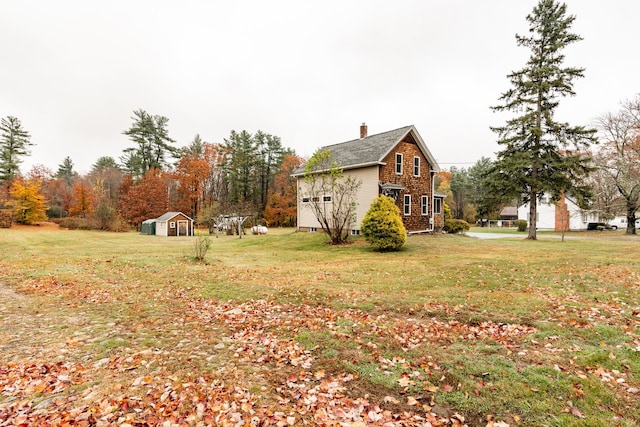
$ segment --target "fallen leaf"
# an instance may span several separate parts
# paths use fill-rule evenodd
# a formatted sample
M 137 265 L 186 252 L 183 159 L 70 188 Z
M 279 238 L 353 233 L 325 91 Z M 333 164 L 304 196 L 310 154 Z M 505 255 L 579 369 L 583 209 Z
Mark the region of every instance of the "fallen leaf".
M 414 397 L 410 396 L 407 399 L 407 405 L 409 406 L 413 406 L 418 404 L 419 403 Z

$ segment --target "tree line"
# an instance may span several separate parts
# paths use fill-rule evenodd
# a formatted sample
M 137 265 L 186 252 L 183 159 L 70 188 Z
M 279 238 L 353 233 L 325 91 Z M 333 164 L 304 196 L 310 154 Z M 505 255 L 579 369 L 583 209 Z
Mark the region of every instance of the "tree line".
M 511 87 L 499 97 L 500 103 L 492 108 L 496 112 L 513 114 L 503 125 L 492 127 L 501 148 L 494 161 L 484 158 L 469 169 L 455 168 L 440 177 L 440 191 L 448 195 L 447 200 L 454 216 L 472 221 L 479 218 L 496 218 L 502 206 L 529 203 L 529 218 L 537 218 L 538 201 L 548 194 L 553 202 L 568 194 L 583 208 L 597 212 L 603 221 L 624 213 L 628 219 L 627 233 L 635 234 L 635 216 L 640 204 L 640 95 L 631 101 L 624 101 L 619 112 L 603 114 L 592 127 L 574 126 L 557 119 L 555 114 L 562 99 L 574 95 L 574 80 L 584 77 L 584 68 L 564 65 L 564 48 L 583 39 L 570 30 L 576 17 L 567 13 L 567 5 L 553 0 L 540 0 L 526 19 L 530 30 L 524 35 L 516 35 L 517 44 L 528 49 L 531 55 L 523 67 L 507 75 Z M 530 224 L 528 239 L 536 239 L 536 227 Z M 599 149 L 592 148 L 599 143 Z
M 63 221 L 69 226 L 110 230 L 138 229 L 142 221 L 159 216 L 168 211 L 180 211 L 192 217 L 199 223 L 206 224 L 219 215 L 237 213 L 274 226 L 294 226 L 296 219 L 295 181 L 289 175 L 304 162 L 294 151 L 284 146 L 279 137 L 260 131 L 254 133 L 233 131 L 220 143 L 204 142 L 198 134 L 186 147 L 178 148 L 168 132 L 168 118 L 137 109 L 133 114 L 131 126 L 122 132 L 134 144 L 124 150 L 120 159 L 105 156 L 97 159 L 88 173 L 82 176 L 75 171 L 72 159 L 67 156 L 54 172 L 43 166 L 36 166 L 23 175 L 19 167 L 24 157 L 30 155 L 31 139 L 19 119 L 11 116 L 3 119 L 0 125 L 0 202 L 4 219 L 28 224 L 44 221 L 48 218 Z
M 627 234 L 636 234 L 635 223 L 640 205 L 640 94 L 633 98 L 621 102 L 619 110 L 600 115 L 593 124 L 598 132 L 598 147 L 580 152 L 587 160 L 586 165 L 589 171 L 579 182 L 580 193 L 576 192 L 572 186 L 568 191 L 568 195 L 572 196 L 583 209 L 597 213 L 602 222 L 606 222 L 617 216 L 625 216 L 627 220 Z M 483 157 L 470 167 L 453 167 L 437 175 L 436 192 L 446 195 L 445 202 L 454 218 L 473 223 L 481 219 L 499 219 L 501 210 L 506 206 L 516 206 L 527 199 L 528 195 L 514 194 L 498 189 L 506 184 L 498 172 L 500 165 L 498 161 Z M 552 201 L 560 196 L 561 184 L 547 189 Z
M 555 201 L 568 194 L 584 208 L 597 212 L 603 221 L 623 213 L 628 219 L 627 233 L 635 234 L 636 213 L 640 207 L 640 95 L 621 103 L 620 111 L 602 114 L 592 127 L 575 126 L 557 119 L 555 115 L 562 99 L 574 95 L 574 80 L 584 77 L 585 68 L 564 66 L 564 48 L 583 39 L 571 30 L 576 16 L 568 15 L 566 4 L 551 0 L 540 0 L 526 19 L 530 27 L 525 35 L 516 35 L 516 44 L 529 50 L 530 56 L 523 66 L 507 75 L 511 87 L 500 96 L 494 111 L 513 115 L 502 124 L 492 127 L 501 148 L 494 161 L 484 157 L 469 169 L 453 167 L 439 176 L 437 191 L 447 195 L 445 210 L 455 218 L 473 222 L 479 218 L 496 219 L 503 206 L 530 203 L 529 218 L 536 218 L 538 201 L 547 194 Z M 219 213 L 232 212 L 255 215 L 277 225 L 295 225 L 296 187 L 290 173 L 304 161 L 292 151 L 283 147 L 279 137 L 264 133 L 232 132 L 222 144 L 204 143 L 197 135 L 188 147 L 179 150 L 168 133 L 168 118 L 137 109 L 130 128 L 122 132 L 135 144 L 125 150 L 119 162 L 111 158 L 100 158 L 86 177 L 74 173 L 72 159 L 66 158 L 55 173 L 36 167 L 23 178 L 18 171 L 21 158 L 29 154 L 30 137 L 17 118 L 9 116 L 0 123 L 0 182 L 4 184 L 0 201 L 17 221 L 34 222 L 45 214 L 32 215 L 48 206 L 48 216 L 92 218 L 104 227 L 121 222 L 137 227 L 142 220 L 155 217 L 168 210 L 180 210 L 203 222 Z M 529 239 L 536 239 L 536 227 L 529 227 Z

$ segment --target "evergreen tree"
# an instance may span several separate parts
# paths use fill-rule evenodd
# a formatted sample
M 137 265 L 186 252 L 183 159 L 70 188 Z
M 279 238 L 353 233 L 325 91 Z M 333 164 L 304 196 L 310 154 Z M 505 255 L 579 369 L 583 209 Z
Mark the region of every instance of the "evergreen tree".
M 275 178 L 284 159 L 285 155 L 291 154 L 291 151 L 284 149 L 278 136 L 275 136 L 258 131 L 254 137 L 259 156 L 258 163 L 258 176 L 260 192 L 259 207 L 259 211 L 263 213 L 266 207 L 269 189 L 273 188 Z
M 120 158 L 122 169 L 125 173 L 134 177 L 138 178 L 143 176 L 145 172 L 144 171 L 145 168 L 143 159 L 139 152 L 132 148 L 128 148 L 124 150 L 124 154 Z
M 500 96 L 501 105 L 493 107 L 494 111 L 507 111 L 518 115 L 506 121 L 504 126 L 492 128 L 499 136 L 498 143 L 504 148 L 498 154 L 493 170 L 495 190 L 502 196 L 511 197 L 519 196 L 530 203 L 530 223 L 534 224 L 537 212 L 537 199 L 546 191 L 557 197 L 563 192 L 569 192 L 580 199 L 588 196 L 588 187 L 580 182 L 589 173 L 588 157 L 582 151 L 595 141 L 594 130 L 557 121 L 553 118 L 561 98 L 574 95 L 573 80 L 582 77 L 585 69 L 563 66 L 564 59 L 563 48 L 582 39 L 569 30 L 576 17 L 566 15 L 566 5 L 558 3 L 554 0 L 540 0 L 526 19 L 530 25 L 528 36 L 516 35 L 517 44 L 530 49 L 531 55 L 524 68 L 510 73 L 508 77 L 513 87 Z M 536 239 L 536 227 L 530 225 L 528 239 Z
M 176 142 L 169 137 L 167 128 L 169 119 L 163 116 L 157 115 L 152 115 L 141 109 L 134 111 L 134 122 L 129 129 L 122 133 L 127 135 L 138 147 L 131 147 L 124 150 L 124 155 L 121 160 L 127 171 L 137 177 L 144 175 L 147 171 L 153 168 L 160 170 L 164 168 L 167 164 L 167 156 L 176 154 L 177 150 L 172 144 Z
M 107 169 L 120 169 L 120 168 L 116 161 L 113 157 L 107 156 L 103 156 L 98 159 L 92 166 L 91 173 L 98 172 Z
M 185 147 L 180 150 L 180 157 L 188 156 L 188 155 L 200 157 L 204 155 L 205 145 L 201 138 L 199 134 L 196 134 L 193 140 L 189 146 Z
M 467 220 L 467 215 L 465 215 L 469 209 L 469 205 L 473 202 L 473 196 L 474 190 L 471 183 L 468 170 L 464 168 L 458 168 L 454 166 L 450 168 L 451 177 L 450 184 L 450 188 L 453 197 L 452 212 L 454 218 Z
M 499 197 L 495 197 L 495 194 L 491 190 L 491 171 L 493 167 L 493 160 L 483 157 L 468 169 L 469 178 L 474 189 L 473 197 L 476 208 L 478 219 L 487 218 L 498 218 L 500 209 L 504 204 L 513 200 L 503 200 Z
M 21 157 L 29 155 L 30 153 L 29 147 L 33 145 L 30 141 L 30 135 L 27 131 L 23 129 L 20 120 L 12 116 L 8 116 L 1 119 L 0 124 L 0 182 L 10 181 L 15 177 L 19 170 L 19 166 L 22 161 Z
M 228 139 L 224 139 L 224 147 L 228 153 L 225 160 L 224 169 L 229 189 L 229 200 L 231 204 L 240 208 L 250 205 L 254 205 L 254 198 L 257 192 L 255 176 L 258 156 L 254 139 L 251 134 L 244 130 L 239 133 L 232 131 Z
M 58 169 L 56 173 L 55 177 L 65 180 L 68 185 L 72 185 L 78 174 L 73 170 L 74 166 L 73 162 L 68 155 L 59 166 L 58 164 Z

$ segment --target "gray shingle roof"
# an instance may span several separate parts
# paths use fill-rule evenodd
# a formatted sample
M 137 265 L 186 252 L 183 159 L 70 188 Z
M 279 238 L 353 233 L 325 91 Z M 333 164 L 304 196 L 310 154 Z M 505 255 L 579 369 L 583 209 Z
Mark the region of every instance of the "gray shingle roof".
M 500 216 L 516 216 L 517 218 L 518 214 L 517 207 L 509 206 L 505 206 L 500 213 Z
M 162 222 L 163 221 L 167 221 L 172 218 L 180 214 L 181 214 L 190 219 L 188 216 L 180 212 L 168 212 L 157 218 L 156 217 L 156 221 Z
M 322 147 L 322 149 L 330 150 L 332 154 L 332 160 L 336 162 L 344 169 L 349 169 L 376 164 L 380 162 L 409 132 L 413 131 L 420 147 L 436 171 L 439 169 L 438 165 L 418 134 L 414 126 L 410 125 L 397 129 L 337 144 Z M 304 173 L 304 165 L 294 171 L 292 175 L 299 175 Z

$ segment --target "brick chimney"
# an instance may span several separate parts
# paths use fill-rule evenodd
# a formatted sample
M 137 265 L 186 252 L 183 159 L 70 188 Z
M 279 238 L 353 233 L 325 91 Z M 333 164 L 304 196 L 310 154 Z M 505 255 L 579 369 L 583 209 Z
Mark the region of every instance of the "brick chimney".
M 360 137 L 361 139 L 367 137 L 367 133 L 368 131 L 366 123 L 363 122 L 361 126 L 360 127 Z

